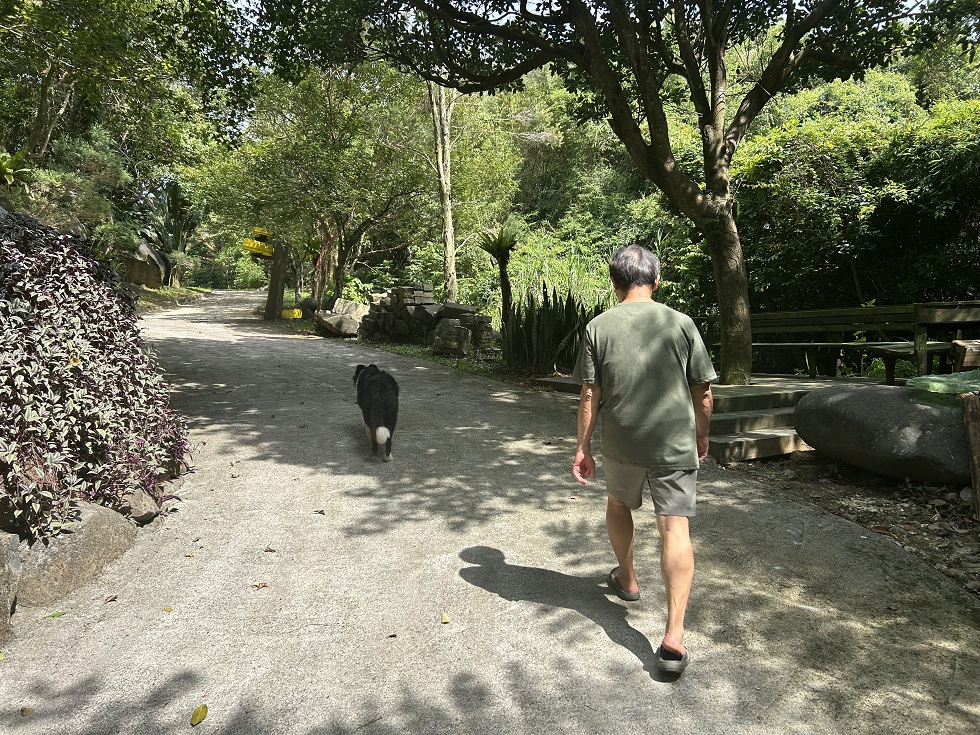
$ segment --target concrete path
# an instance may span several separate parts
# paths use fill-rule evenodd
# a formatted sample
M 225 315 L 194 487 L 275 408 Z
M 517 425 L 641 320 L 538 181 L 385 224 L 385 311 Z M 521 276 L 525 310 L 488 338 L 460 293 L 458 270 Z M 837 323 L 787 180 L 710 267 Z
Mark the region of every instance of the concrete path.
M 604 534 L 602 484 L 580 489 L 570 478 L 576 403 L 569 395 L 529 392 L 345 342 L 295 335 L 256 320 L 257 294 L 219 293 L 204 302 L 145 318 L 146 333 L 176 388 L 175 405 L 189 417 L 196 469 L 183 483 L 178 511 L 140 531 L 136 546 L 94 582 L 48 608 L 21 608 L 15 617 L 17 636 L 0 663 L 0 732 L 21 735 L 189 732 L 194 707 L 206 702 L 210 715 L 193 731 L 212 734 L 589 733 L 650 732 L 760 734 L 914 733 L 975 734 L 980 728 L 980 604 L 888 539 L 715 467 L 704 467 L 694 532 L 698 567 L 688 620 L 693 663 L 679 682 L 659 682 L 652 660 L 665 623 L 652 508 L 641 510 L 637 556 L 644 599 L 628 605 L 609 595 L 602 580 L 614 562 Z M 370 361 L 391 370 L 402 384 L 401 416 L 389 465 L 371 456 L 354 399 L 353 369 Z

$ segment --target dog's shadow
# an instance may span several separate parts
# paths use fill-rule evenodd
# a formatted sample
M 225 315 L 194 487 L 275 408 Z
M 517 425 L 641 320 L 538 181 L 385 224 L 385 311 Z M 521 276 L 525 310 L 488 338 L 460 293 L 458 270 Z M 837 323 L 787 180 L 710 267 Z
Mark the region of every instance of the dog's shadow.
M 476 565 L 464 568 L 459 573 L 464 580 L 510 601 L 525 601 L 556 608 L 572 610 L 600 626 L 612 642 L 633 653 L 654 680 L 662 682 L 677 681 L 678 675 L 661 671 L 657 665 L 657 655 L 649 640 L 627 622 L 627 608 L 607 598 L 594 577 L 577 577 L 542 568 L 508 564 L 500 550 L 484 546 L 475 546 L 463 550 L 458 556 L 465 562 Z

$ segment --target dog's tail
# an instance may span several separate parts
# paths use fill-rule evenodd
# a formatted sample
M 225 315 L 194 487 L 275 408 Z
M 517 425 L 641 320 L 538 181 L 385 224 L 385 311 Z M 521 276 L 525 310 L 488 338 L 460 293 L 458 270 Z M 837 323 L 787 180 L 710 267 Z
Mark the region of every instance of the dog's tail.
M 385 444 L 391 436 L 391 433 L 389 429 L 383 426 L 379 426 L 375 431 L 375 437 L 378 444 L 381 445 Z

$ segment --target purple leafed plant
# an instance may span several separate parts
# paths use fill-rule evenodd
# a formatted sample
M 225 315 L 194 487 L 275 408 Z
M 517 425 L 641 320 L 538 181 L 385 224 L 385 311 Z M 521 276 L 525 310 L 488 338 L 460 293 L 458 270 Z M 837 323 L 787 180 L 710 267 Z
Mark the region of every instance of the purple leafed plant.
M 81 240 L 46 228 L 27 216 L 0 216 L 0 474 L 3 484 L 0 512 L 6 504 L 23 536 L 34 541 L 58 534 L 71 520 L 71 499 L 82 499 L 119 509 L 126 494 L 140 488 L 159 499 L 162 483 L 178 475 L 188 448 L 185 420 L 169 406 L 169 391 L 152 356 L 147 353 L 139 334 L 133 298 L 122 291 L 110 266 L 96 259 Z

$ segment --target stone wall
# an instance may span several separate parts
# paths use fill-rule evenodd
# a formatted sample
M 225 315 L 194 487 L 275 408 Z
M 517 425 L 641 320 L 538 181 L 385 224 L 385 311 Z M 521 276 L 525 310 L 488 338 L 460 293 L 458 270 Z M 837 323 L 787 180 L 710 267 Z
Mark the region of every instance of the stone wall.
M 361 321 L 359 335 L 365 339 L 390 340 L 423 344 L 433 347 L 434 351 L 457 355 L 468 355 L 474 350 L 486 351 L 494 347 L 495 337 L 489 316 L 476 315 L 476 306 L 451 302 L 436 304 L 433 283 L 396 286 L 384 294 L 374 294 L 370 297 L 371 303 L 368 313 Z M 440 330 L 440 324 L 446 320 L 453 322 Z M 469 335 L 464 337 L 458 330 L 465 330 Z

